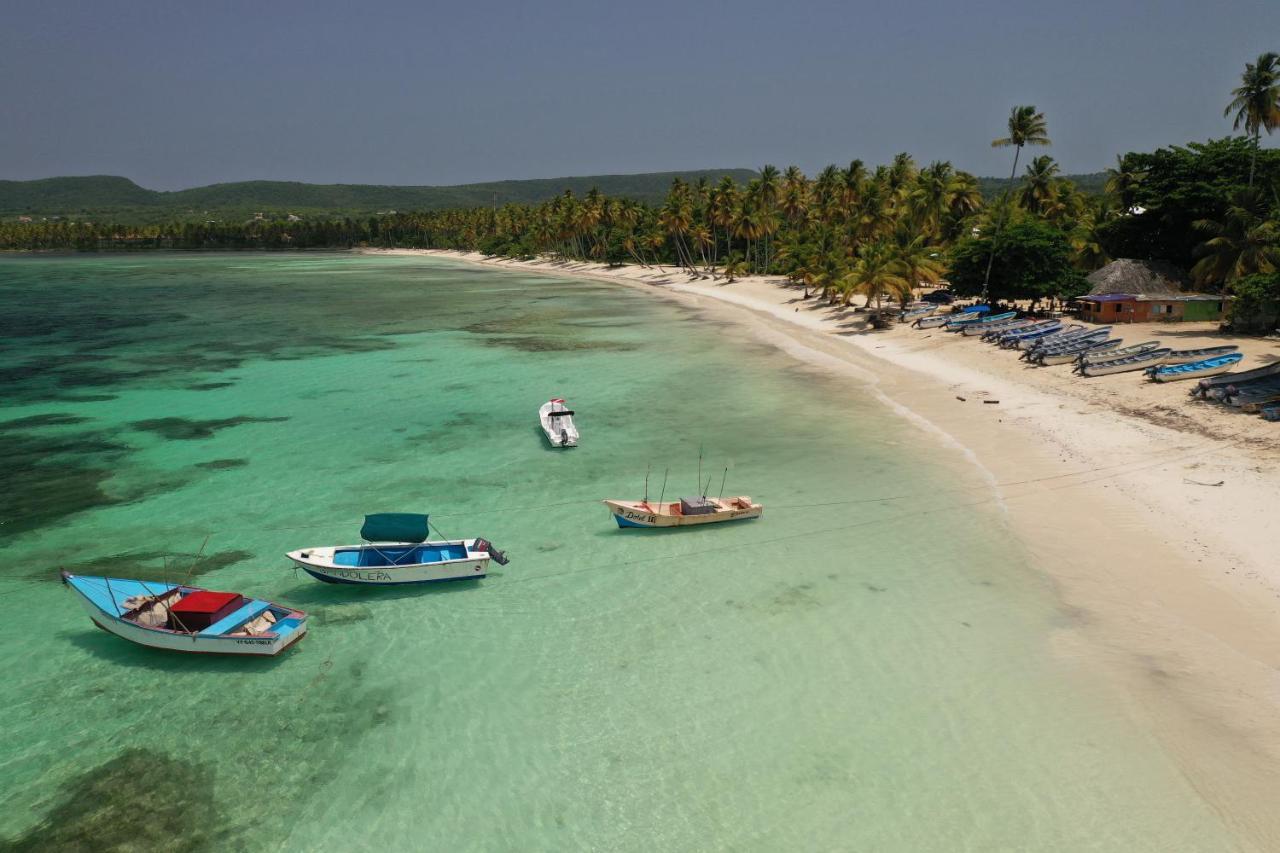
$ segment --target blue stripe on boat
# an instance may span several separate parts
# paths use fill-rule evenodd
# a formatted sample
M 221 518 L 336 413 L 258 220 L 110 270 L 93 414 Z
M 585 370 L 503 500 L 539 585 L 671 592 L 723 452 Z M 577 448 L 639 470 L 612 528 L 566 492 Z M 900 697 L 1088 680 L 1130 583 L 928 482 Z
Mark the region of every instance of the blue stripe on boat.
M 398 566 L 432 564 L 467 558 L 465 545 L 417 545 L 411 546 L 399 545 L 374 547 L 364 546 L 336 550 L 333 559 L 335 565 L 350 568 L 382 568 Z
M 655 526 L 651 525 L 640 524 L 627 519 L 620 515 L 614 515 L 614 518 L 619 527 L 626 528 L 626 527 L 641 528 L 647 528 Z
M 410 581 L 372 582 L 348 580 L 320 573 L 304 566 L 303 570 L 316 579 L 327 583 L 372 586 L 414 585 L 474 579 L 486 577 L 487 572 L 477 573 L 456 577 Z
M 200 636 L 216 636 L 226 633 L 255 618 L 260 615 L 270 607 L 269 602 L 258 600 L 252 600 L 222 619 L 199 632 Z

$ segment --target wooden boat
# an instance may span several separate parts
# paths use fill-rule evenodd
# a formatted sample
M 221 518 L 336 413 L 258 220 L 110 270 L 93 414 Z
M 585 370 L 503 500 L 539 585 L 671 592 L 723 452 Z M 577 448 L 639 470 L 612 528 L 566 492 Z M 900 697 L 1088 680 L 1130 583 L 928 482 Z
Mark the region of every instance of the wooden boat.
M 1122 339 L 1107 340 L 1103 339 L 1091 339 L 1073 348 L 1042 352 L 1036 353 L 1032 361 L 1042 365 L 1052 365 L 1068 363 L 1078 361 L 1081 356 L 1087 353 L 1101 355 L 1120 346 Z
M 1083 361 L 1076 367 L 1076 371 L 1086 376 L 1095 376 L 1139 370 L 1155 365 L 1164 364 L 1163 359 L 1172 351 L 1168 348 L 1161 348 L 1124 356 L 1114 357 L 1107 360 Z
M 262 600 L 247 598 L 238 593 L 215 591 L 182 585 L 72 574 L 62 571 L 62 582 L 75 591 L 93 623 L 102 630 L 139 645 L 187 653 L 271 656 L 279 653 L 302 638 L 307 630 L 305 612 Z
M 740 496 L 725 498 L 711 498 L 701 496 L 684 498 L 674 502 L 654 503 L 643 501 L 603 500 L 619 527 L 660 528 L 679 527 L 758 518 L 762 517 L 763 505 L 753 502 L 749 496 Z
M 936 311 L 938 306 L 931 304 L 917 307 L 910 307 L 902 311 L 900 315 L 900 320 L 905 321 L 924 317 L 929 315 Z
M 935 314 L 916 319 L 912 324 L 915 328 L 925 329 L 941 327 L 955 320 L 965 318 L 971 317 L 975 319 L 981 317 L 980 313 L 974 312 L 963 312 L 965 313 L 941 314 Z
M 286 556 L 315 579 L 330 583 L 381 585 L 417 584 L 485 577 L 491 560 L 503 566 L 508 562 L 505 555 L 483 539 L 429 541 L 430 523 L 427 515 L 400 513 L 366 515 L 361 531 L 365 544 L 315 547 L 290 551 Z
M 1049 332 L 1038 332 L 1030 334 L 1025 334 L 1013 346 L 1019 350 L 1028 350 L 1032 347 L 1036 347 L 1047 341 L 1052 341 L 1062 334 L 1079 334 L 1084 332 L 1084 325 L 1061 325 L 1055 329 Z
M 1202 360 L 1177 364 L 1168 364 L 1149 367 L 1146 372 L 1151 381 L 1167 382 L 1221 374 L 1229 371 L 1243 359 L 1243 355 L 1237 352 Z
M 1192 395 L 1203 399 L 1210 396 L 1209 391 L 1215 388 L 1224 388 L 1229 385 L 1239 387 L 1248 383 L 1259 381 L 1271 377 L 1280 377 L 1280 361 L 1247 371 L 1203 378 L 1190 390 Z
M 978 324 L 990 328 L 989 324 L 993 324 L 1012 319 L 1016 317 L 1016 312 L 1007 312 L 984 317 L 980 314 L 972 316 L 968 314 L 959 316 L 946 323 L 946 330 L 951 331 L 960 331 L 970 324 Z
M 1225 345 L 1221 346 L 1181 350 L 1172 350 L 1164 360 L 1163 364 L 1181 364 L 1209 359 L 1235 352 L 1239 349 L 1237 345 Z
M 1020 357 L 1026 360 L 1035 360 L 1042 354 L 1055 354 L 1063 351 L 1087 348 L 1091 344 L 1106 340 L 1110 334 L 1110 328 L 1080 332 L 1073 331 L 1060 336 L 1051 335 L 1041 339 L 1030 341 Z
M 1160 348 L 1160 341 L 1149 341 L 1138 344 L 1128 346 L 1109 352 L 1093 355 L 1089 353 L 1083 353 L 1080 359 L 1082 364 L 1087 364 L 1111 360 L 1144 353 Z
M 579 434 L 573 419 L 574 412 L 568 408 L 563 398 L 553 398 L 539 408 L 539 419 L 542 428 L 552 446 L 560 448 L 578 446 Z
M 1019 342 L 1028 338 L 1034 339 L 1042 337 L 1063 327 L 1061 321 L 1055 320 L 1046 320 L 1035 323 L 1030 326 L 1000 335 L 995 342 L 1002 348 L 1009 348 L 1016 347 Z
M 1024 327 L 1036 321 L 1029 319 L 1019 319 L 1015 318 L 991 324 L 981 323 L 970 324 L 961 329 L 961 334 L 965 336 L 980 336 L 985 341 L 1002 332 Z
M 1080 325 L 1070 325 L 1061 328 L 1055 332 L 1036 340 L 1031 341 L 1024 349 L 1035 350 L 1066 345 L 1083 338 L 1102 335 L 1109 335 L 1110 331 L 1109 327 L 1088 329 Z
M 1257 411 L 1263 406 L 1276 401 L 1280 401 L 1280 383 L 1265 382 L 1252 383 L 1239 389 L 1232 390 L 1223 400 L 1227 404 L 1250 412 Z
M 1260 414 L 1263 419 L 1270 422 L 1280 421 L 1280 405 L 1267 405 L 1260 408 Z

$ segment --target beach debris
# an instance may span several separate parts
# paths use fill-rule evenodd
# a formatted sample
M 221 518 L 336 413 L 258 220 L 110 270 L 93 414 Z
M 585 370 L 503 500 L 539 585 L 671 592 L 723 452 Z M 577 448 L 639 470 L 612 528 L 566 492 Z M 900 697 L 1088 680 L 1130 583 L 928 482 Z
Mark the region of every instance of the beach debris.
M 1185 483 L 1209 487 L 1219 487 L 1224 485 L 1225 480 L 1221 480 L 1216 482 L 1205 482 L 1184 478 L 1183 480 Z
M 997 399 L 988 399 L 981 401 L 985 404 L 998 404 L 1001 402 Z
M 962 396 L 957 395 L 955 398 L 956 399 L 963 402 L 966 401 L 966 398 Z

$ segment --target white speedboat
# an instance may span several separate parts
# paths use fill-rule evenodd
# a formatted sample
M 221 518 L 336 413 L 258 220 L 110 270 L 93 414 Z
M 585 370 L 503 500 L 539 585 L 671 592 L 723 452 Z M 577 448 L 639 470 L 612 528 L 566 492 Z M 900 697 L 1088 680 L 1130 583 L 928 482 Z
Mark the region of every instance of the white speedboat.
M 572 447 L 578 444 L 579 434 L 573 419 L 574 412 L 570 410 L 562 398 L 553 398 L 539 408 L 539 417 L 542 428 L 552 446 L 557 447 Z
M 357 545 L 322 546 L 289 551 L 286 556 L 315 579 L 329 583 L 380 585 L 417 584 L 485 577 L 491 560 L 505 566 L 506 556 L 483 539 L 428 541 L 429 525 L 427 515 L 391 513 L 367 515 L 360 534 L 367 542 Z

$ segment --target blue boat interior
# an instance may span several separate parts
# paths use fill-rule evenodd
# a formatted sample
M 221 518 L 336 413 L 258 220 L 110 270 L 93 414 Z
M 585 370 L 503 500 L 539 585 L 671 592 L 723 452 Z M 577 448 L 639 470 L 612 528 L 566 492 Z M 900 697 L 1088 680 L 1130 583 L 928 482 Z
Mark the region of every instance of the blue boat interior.
M 335 550 L 334 564 L 341 567 L 360 568 L 374 568 L 441 563 L 453 560 L 465 559 L 467 555 L 465 546 L 461 544 L 423 544 L 419 545 L 374 546 L 370 545 Z
M 122 615 L 127 609 L 124 604 L 127 599 L 143 596 L 159 596 L 175 588 L 174 584 L 146 582 L 129 579 L 75 576 L 67 581 L 78 591 L 104 612 L 113 616 Z

